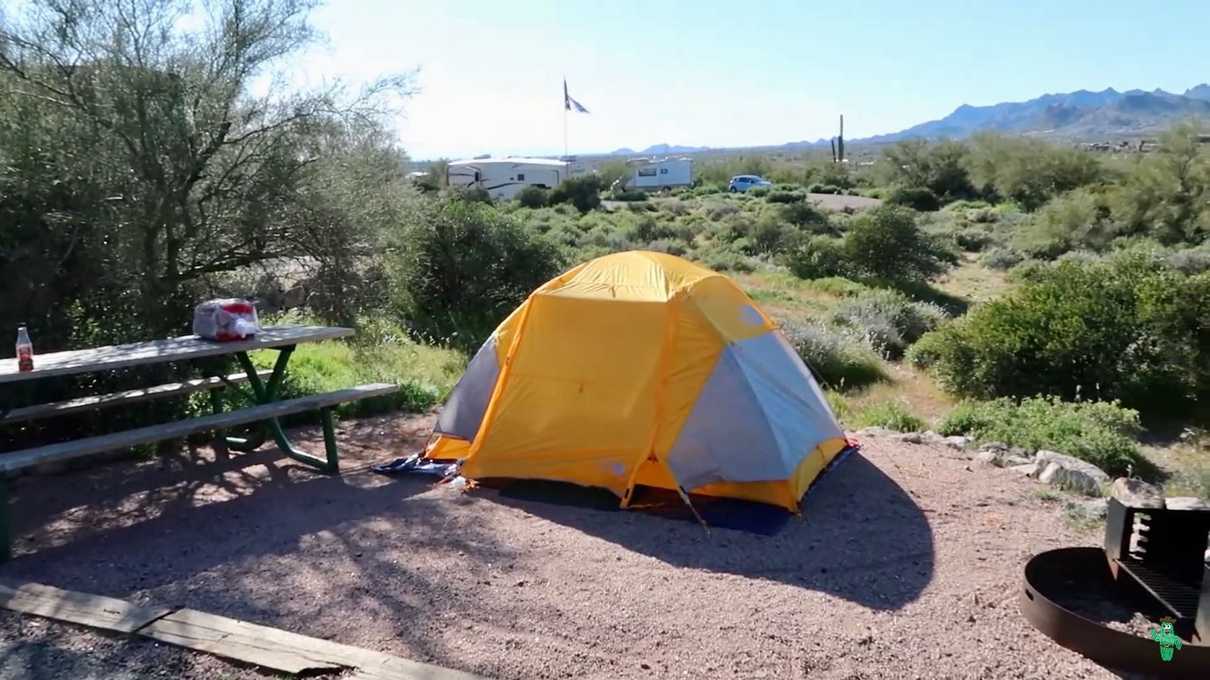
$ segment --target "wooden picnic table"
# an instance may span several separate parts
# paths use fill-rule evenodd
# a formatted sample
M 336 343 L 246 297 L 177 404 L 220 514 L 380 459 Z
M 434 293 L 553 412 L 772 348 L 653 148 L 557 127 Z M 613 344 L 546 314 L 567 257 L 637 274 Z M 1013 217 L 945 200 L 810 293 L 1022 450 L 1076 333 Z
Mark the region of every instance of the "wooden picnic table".
M 34 370 L 20 373 L 16 359 L 0 359 L 0 427 L 6 424 L 205 390 L 209 391 L 213 414 L 171 423 L 160 424 L 0 454 L 0 474 L 11 474 L 43 464 L 75 459 L 101 452 L 186 436 L 196 432 L 215 432 L 225 448 L 243 452 L 257 449 L 271 437 L 285 455 L 325 473 L 338 473 L 338 458 L 331 409 L 340 403 L 389 394 L 397 390 L 395 385 L 378 383 L 286 400 L 278 399 L 290 356 L 297 345 L 351 336 L 352 328 L 316 326 L 265 327 L 253 337 L 240 341 L 218 342 L 191 336 L 34 355 Z M 111 394 L 85 397 L 56 403 L 20 407 L 15 402 L 19 388 L 41 379 L 161 364 L 171 362 L 191 363 L 204 375 L 201 379 Z M 297 450 L 279 424 L 279 417 L 306 411 L 320 412 L 326 456 L 322 458 Z M 224 412 L 216 387 L 238 389 L 241 382 L 247 382 L 256 406 Z M 4 507 L 8 498 L 5 486 L 0 479 L 0 560 L 7 558 L 9 541 Z M 257 370 L 248 353 L 257 350 L 274 350 L 278 353 L 271 373 Z M 225 375 L 220 358 L 234 355 L 244 374 Z M 246 437 L 227 436 L 225 429 L 242 425 L 257 425 Z

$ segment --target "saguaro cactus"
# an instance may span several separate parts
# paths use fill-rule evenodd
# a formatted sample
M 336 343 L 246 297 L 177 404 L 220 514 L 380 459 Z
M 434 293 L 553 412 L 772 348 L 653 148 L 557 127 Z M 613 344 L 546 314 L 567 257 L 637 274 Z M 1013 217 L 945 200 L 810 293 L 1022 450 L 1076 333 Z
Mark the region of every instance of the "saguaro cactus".
M 844 124 L 843 113 L 840 116 L 840 128 L 837 147 L 838 157 L 838 162 L 843 162 L 844 158 Z

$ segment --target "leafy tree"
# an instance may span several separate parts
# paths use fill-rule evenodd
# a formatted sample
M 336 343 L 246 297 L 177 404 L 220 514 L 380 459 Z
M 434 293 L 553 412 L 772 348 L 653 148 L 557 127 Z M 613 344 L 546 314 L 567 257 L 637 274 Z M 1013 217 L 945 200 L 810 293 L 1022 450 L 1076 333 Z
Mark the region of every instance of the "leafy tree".
M 540 208 L 545 206 L 548 201 L 548 191 L 541 187 L 534 185 L 524 187 L 517 195 L 516 199 L 521 206 L 529 208 Z
M 407 93 L 407 76 L 388 77 L 351 96 L 339 84 L 321 91 L 295 92 L 274 87 L 267 95 L 253 95 L 252 81 L 272 77 L 275 64 L 311 44 L 316 36 L 305 17 L 314 4 L 308 0 L 217 0 L 199 7 L 177 1 L 30 0 L 15 17 L 0 19 L 0 123 L 8 133 L 0 139 L 0 185 L 19 191 L 5 194 L 3 212 L 19 219 L 2 238 L 37 244 L 8 256 L 27 271 L 43 268 L 75 279 L 97 268 L 105 273 L 96 281 L 76 280 L 55 284 L 47 296 L 63 308 L 79 308 L 84 317 L 100 318 L 112 310 L 137 317 L 138 324 L 107 320 L 106 326 L 139 336 L 177 331 L 187 323 L 187 309 L 207 278 L 275 258 L 308 255 L 296 223 L 284 218 L 320 157 L 315 153 L 334 127 L 374 121 L 383 110 L 383 96 Z M 91 266 L 65 269 L 83 257 Z M 29 235 L 42 228 L 52 233 L 35 237 Z
M 1079 187 L 1097 183 L 1104 178 L 1105 172 L 1096 157 L 1084 151 L 1058 147 L 1037 139 L 1006 137 L 990 133 L 973 136 L 966 165 L 973 183 L 986 194 L 1003 197 L 1015 201 L 1028 211 L 1035 210 L 1053 197 Z
M 420 337 L 439 340 L 470 351 L 479 345 L 500 321 L 529 295 L 531 291 L 557 274 L 563 264 L 554 244 L 533 233 L 489 204 L 456 200 L 427 201 L 413 208 L 406 216 L 402 228 L 397 232 L 390 263 L 396 305 Z
M 1112 200 L 1113 214 L 1128 232 L 1149 234 L 1167 244 L 1182 242 L 1202 242 L 1210 233 L 1210 155 L 1199 142 L 1202 133 L 1200 125 L 1194 121 L 1176 126 L 1163 135 L 1158 151 L 1141 159 L 1128 175 Z
M 884 150 L 881 167 L 886 175 L 887 183 L 910 189 L 926 188 L 945 202 L 973 196 L 975 192 L 965 164 L 969 149 L 960 142 L 949 140 L 933 143 L 920 139 L 912 139 L 900 142 Z

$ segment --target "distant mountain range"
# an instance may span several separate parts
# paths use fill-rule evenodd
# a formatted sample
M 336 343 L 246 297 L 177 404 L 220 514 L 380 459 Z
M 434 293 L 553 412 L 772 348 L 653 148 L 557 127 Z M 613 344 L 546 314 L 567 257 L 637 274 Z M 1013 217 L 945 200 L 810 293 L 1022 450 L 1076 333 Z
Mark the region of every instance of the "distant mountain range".
M 1062 94 L 1049 94 L 1023 102 L 1011 102 L 985 106 L 962 105 L 940 120 L 926 122 L 898 132 L 856 140 L 869 143 L 890 142 L 910 138 L 958 138 L 985 131 L 1079 139 L 1100 139 L 1154 134 L 1181 120 L 1194 117 L 1210 119 L 1210 85 L 1200 84 L 1179 95 L 1159 89 L 1148 92 L 1136 89 L 1123 92 L 1110 88 L 1097 92 L 1083 90 Z
M 1136 89 L 1123 92 L 1110 88 L 1097 92 L 1084 90 L 1068 93 L 1047 94 L 1024 102 L 1007 102 L 984 106 L 961 105 L 944 118 L 919 124 L 897 132 L 856 139 L 845 139 L 847 144 L 868 144 L 889 143 L 911 138 L 961 138 L 988 131 L 1070 140 L 1094 141 L 1155 135 L 1182 120 L 1193 118 L 1210 119 L 1210 84 L 1202 83 L 1178 94 L 1156 89 L 1149 92 Z M 711 149 L 702 147 L 656 144 L 640 151 L 624 148 L 613 151 L 611 155 L 655 155 L 698 152 Z M 822 138 L 815 141 L 803 140 L 770 147 L 789 150 L 828 147 L 830 139 Z
M 703 147 L 672 145 L 665 143 L 650 146 L 640 151 L 636 151 L 629 148 L 621 148 L 614 151 L 609 155 L 624 155 L 628 156 L 637 155 L 657 155 L 700 152 L 709 150 L 711 147 Z

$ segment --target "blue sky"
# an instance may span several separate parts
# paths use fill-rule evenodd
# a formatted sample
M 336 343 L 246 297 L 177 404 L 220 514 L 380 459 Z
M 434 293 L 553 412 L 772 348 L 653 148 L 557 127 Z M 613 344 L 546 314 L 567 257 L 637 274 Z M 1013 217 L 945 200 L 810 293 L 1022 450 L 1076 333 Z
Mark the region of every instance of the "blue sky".
M 571 153 L 602 152 L 663 142 L 715 146 L 748 146 L 833 136 L 839 113 L 845 113 L 847 138 L 885 133 L 946 115 L 962 103 L 981 105 L 1079 89 L 1165 89 L 1178 92 L 1210 78 L 1210 1 L 1166 0 L 1156 3 L 1116 0 L 859 2 L 663 1 L 655 2 L 558 0 L 549 2 L 457 0 L 331 0 L 312 16 L 328 40 L 291 66 L 305 83 L 337 77 L 360 83 L 382 73 L 417 69 L 420 92 L 407 101 L 396 126 L 403 146 L 413 158 L 462 157 L 478 154 L 561 154 L 563 145 L 562 77 L 566 74 L 571 94 L 593 112 L 568 116 Z

